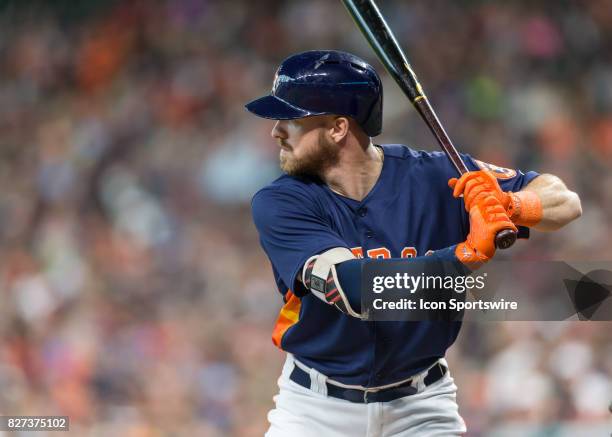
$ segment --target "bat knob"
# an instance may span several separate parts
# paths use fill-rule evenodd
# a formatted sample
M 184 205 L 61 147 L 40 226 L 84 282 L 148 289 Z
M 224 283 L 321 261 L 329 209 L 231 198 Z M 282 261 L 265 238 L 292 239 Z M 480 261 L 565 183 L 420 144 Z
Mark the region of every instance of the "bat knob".
M 510 229 L 505 229 L 498 232 L 495 238 L 495 244 L 498 249 L 507 249 L 512 246 L 515 242 L 517 238 L 517 233 Z

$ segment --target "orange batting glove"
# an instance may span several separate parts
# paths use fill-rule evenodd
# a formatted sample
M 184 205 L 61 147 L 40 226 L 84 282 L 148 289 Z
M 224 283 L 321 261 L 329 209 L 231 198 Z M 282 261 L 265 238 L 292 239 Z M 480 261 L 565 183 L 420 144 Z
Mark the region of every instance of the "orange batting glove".
M 481 170 L 464 173 L 459 179 L 455 178 L 451 178 L 448 182 L 449 187 L 453 188 L 453 193 L 454 197 L 459 197 L 463 194 L 466 210 L 470 211 L 475 202 L 482 197 L 493 196 L 501 203 L 511 220 L 514 224 L 531 227 L 538 223 L 542 218 L 542 207 L 540 197 L 535 193 L 530 191 L 510 192 L 506 192 L 502 191 L 496 177 L 489 171 Z
M 479 197 L 469 211 L 470 223 L 470 231 L 465 242 L 458 244 L 455 250 L 455 255 L 459 260 L 473 269 L 478 267 L 494 256 L 496 250 L 495 243 L 495 238 L 498 232 L 505 229 L 510 229 L 516 232 L 517 228 L 510 220 L 505 210 L 499 201 L 493 195 L 488 195 Z

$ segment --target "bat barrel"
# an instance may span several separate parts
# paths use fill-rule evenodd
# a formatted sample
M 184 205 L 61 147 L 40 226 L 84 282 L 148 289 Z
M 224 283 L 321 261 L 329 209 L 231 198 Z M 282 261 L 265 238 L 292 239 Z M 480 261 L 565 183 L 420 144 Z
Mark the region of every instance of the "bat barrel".
M 416 75 L 412 70 L 409 63 L 401 49 L 395 37 L 375 3 L 370 0 L 342 0 L 342 2 L 388 72 L 400 86 L 402 90 L 413 103 L 418 97 L 424 96 L 422 88 L 418 81 Z M 369 23 L 377 23 L 378 27 L 374 29 Z M 411 74 L 404 74 L 405 69 L 409 70 Z

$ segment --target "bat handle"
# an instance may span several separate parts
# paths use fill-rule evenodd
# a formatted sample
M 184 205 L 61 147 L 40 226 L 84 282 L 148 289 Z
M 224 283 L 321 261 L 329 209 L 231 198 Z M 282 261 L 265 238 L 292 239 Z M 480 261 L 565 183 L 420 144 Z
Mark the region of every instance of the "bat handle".
M 517 238 L 517 233 L 510 229 L 505 229 L 498 232 L 495 238 L 495 244 L 498 249 L 507 249 L 512 246 L 515 242 Z

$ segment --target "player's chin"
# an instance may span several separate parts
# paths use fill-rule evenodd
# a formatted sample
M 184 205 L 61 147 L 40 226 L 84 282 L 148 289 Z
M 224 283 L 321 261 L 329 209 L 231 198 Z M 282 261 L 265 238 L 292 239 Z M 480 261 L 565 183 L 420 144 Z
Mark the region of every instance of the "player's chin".
M 289 152 L 287 152 L 283 150 L 281 150 L 280 155 L 280 166 L 281 170 L 288 174 L 292 174 L 294 170 L 295 165 L 294 164 L 294 160 L 289 156 Z
M 291 176 L 300 177 L 308 176 L 311 172 L 302 165 L 300 161 L 294 158 L 285 156 L 285 157 L 281 156 L 280 163 L 280 167 L 282 171 Z

